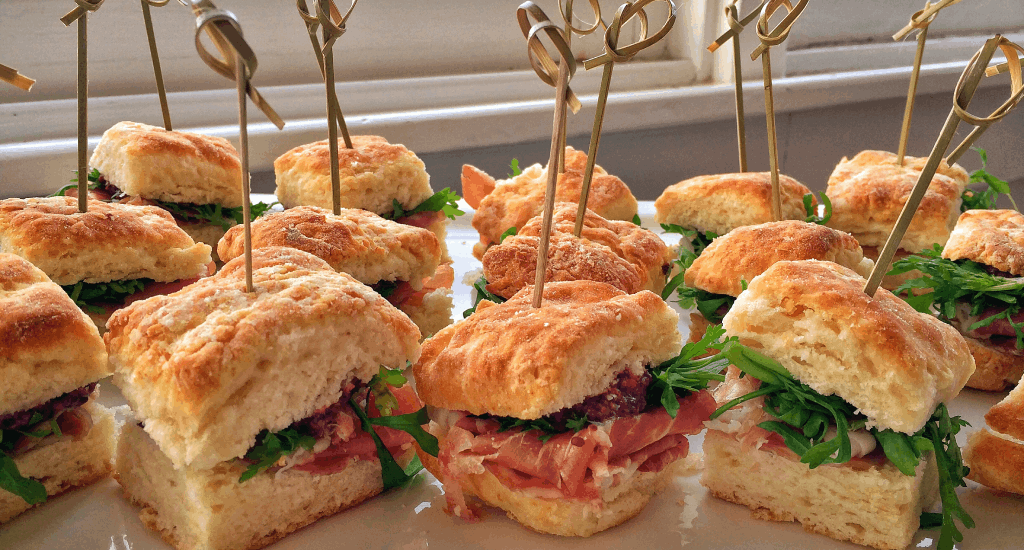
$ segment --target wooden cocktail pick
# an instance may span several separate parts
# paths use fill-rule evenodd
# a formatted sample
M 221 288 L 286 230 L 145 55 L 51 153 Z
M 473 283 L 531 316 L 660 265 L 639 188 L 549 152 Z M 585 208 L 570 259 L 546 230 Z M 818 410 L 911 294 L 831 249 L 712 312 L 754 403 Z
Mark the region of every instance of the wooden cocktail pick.
M 0 80 L 26 91 L 30 91 L 36 81 L 33 79 L 24 75 L 20 74 L 18 70 L 0 63 Z
M 599 28 L 604 28 L 599 0 L 588 0 L 590 6 L 595 18 L 594 23 L 589 26 L 585 26 L 581 28 L 576 27 L 573 23 L 576 18 L 574 14 L 573 0 L 563 0 L 559 0 L 559 11 L 565 25 L 563 32 L 567 45 L 571 48 L 573 33 L 577 34 L 581 36 L 585 36 L 594 32 Z M 565 169 L 565 152 L 567 137 L 567 128 L 563 128 L 563 132 L 559 140 L 558 167 L 558 173 L 564 173 Z
M 1007 110 L 997 117 L 976 118 L 964 112 L 964 120 L 976 126 L 960 145 L 955 148 L 946 158 L 946 163 L 951 164 L 957 162 L 962 155 L 973 146 L 977 140 L 993 123 L 1001 118 L 1021 100 L 1023 90 L 1017 90 L 1014 97 L 1011 98 L 999 108 Z M 1017 56 L 1018 52 L 1024 55 L 1024 50 L 1020 46 L 1006 40 L 1000 47 L 1009 62 L 990 67 L 986 71 L 984 76 L 994 76 L 1003 72 L 1009 71 L 1011 76 L 1011 82 L 1021 82 L 1023 65 L 1021 59 Z M 1015 60 L 1010 63 L 1009 58 L 1014 55 Z
M 61 18 L 61 22 L 66 26 L 70 26 L 72 22 L 78 21 L 78 68 L 77 89 L 78 123 L 78 207 L 80 212 L 87 212 L 88 204 L 88 176 L 87 163 L 88 141 L 88 110 L 87 29 L 88 13 L 97 11 L 105 0 L 75 0 L 76 7 Z
M 157 88 L 165 130 L 172 131 L 171 120 L 160 62 L 151 14 L 150 6 L 157 7 L 162 7 L 168 4 L 169 0 L 141 0 L 142 9 L 154 71 Z
M 245 260 L 246 288 L 248 292 L 255 292 L 252 277 L 252 261 L 249 160 L 247 124 L 247 95 L 253 99 L 254 104 L 282 129 L 284 124 L 273 110 L 255 90 L 250 81 L 257 67 L 256 56 L 244 39 L 240 25 L 232 13 L 219 9 L 209 0 L 190 0 L 190 5 L 196 16 L 195 44 L 201 59 L 219 74 L 235 80 L 238 94 L 240 147 L 242 169 L 241 180 L 243 195 L 244 252 Z M 208 52 L 202 42 L 204 30 L 223 57 L 218 58 Z
M 320 27 L 320 19 L 318 14 L 311 14 L 305 0 L 296 0 L 297 9 L 306 27 L 323 80 L 327 83 L 328 77 L 323 54 L 324 46 L 317 37 L 317 32 Z M 336 93 L 328 92 L 329 96 L 328 100 L 333 106 L 327 108 L 335 111 L 337 124 L 347 148 L 352 149 L 353 147 L 350 135 Z M 325 29 L 325 33 L 331 34 L 334 27 L 344 33 L 346 21 L 359 0 L 355 0 L 351 5 L 346 14 L 342 16 L 333 1 L 329 2 L 330 19 L 333 20 L 331 31 Z M 336 137 L 331 141 L 336 141 Z
M 605 53 L 608 57 L 608 61 L 604 63 L 601 85 L 598 95 L 595 116 L 588 153 L 574 230 L 575 236 L 579 237 L 583 227 L 590 187 L 593 176 L 613 69 L 615 62 L 629 60 L 643 49 L 652 45 L 667 36 L 674 24 L 676 16 L 676 7 L 672 0 L 638 0 L 637 2 L 624 4 L 618 9 L 612 22 L 605 32 Z M 635 16 L 639 18 L 641 29 L 639 40 L 630 46 L 639 46 L 626 55 L 616 48 L 622 25 Z M 666 22 L 654 36 L 648 37 L 648 19 L 644 8 L 649 4 L 656 1 L 662 1 L 668 3 L 670 10 Z M 584 67 L 590 68 L 585 61 Z
M 333 48 L 334 43 L 345 31 L 345 24 L 358 0 L 354 0 L 345 16 L 338 21 L 332 20 L 332 14 L 339 13 L 332 0 L 317 0 L 317 17 L 322 28 L 323 46 L 321 52 L 323 57 L 324 77 L 326 89 L 328 122 L 328 141 L 330 156 L 330 169 L 332 184 L 332 205 L 334 215 L 340 215 L 340 184 L 338 140 L 338 133 L 339 121 L 343 120 L 336 93 Z M 352 143 L 346 127 L 341 121 L 345 142 L 347 148 L 352 149 Z
M 893 40 L 900 40 L 915 29 L 919 30 L 916 53 L 909 86 L 904 116 L 901 128 L 899 147 L 897 155 L 897 164 L 902 166 L 904 163 L 915 98 L 929 25 L 933 22 L 939 10 L 947 6 L 960 2 L 962 0 L 943 0 L 935 4 L 926 1 L 926 7 L 912 15 L 909 25 L 893 36 Z
M 517 19 L 522 32 L 527 41 L 528 55 L 532 67 L 543 82 L 556 87 L 553 127 L 547 174 L 547 183 L 533 299 L 532 306 L 538 309 L 542 303 L 554 203 L 558 172 L 556 168 L 559 143 L 566 123 L 566 105 L 575 115 L 582 106 L 568 84 L 576 69 L 576 63 L 564 34 L 546 15 L 543 10 L 530 0 L 520 5 L 517 11 Z M 556 64 L 541 41 L 541 33 L 547 36 L 560 56 L 560 62 Z
M 768 130 L 772 194 L 772 212 L 773 220 L 782 221 L 778 156 L 770 57 L 770 47 L 782 44 L 788 36 L 793 25 L 805 7 L 808 0 L 800 0 L 794 8 L 789 0 L 770 0 L 763 7 L 756 27 L 757 35 L 761 43 L 751 54 L 752 61 L 761 56 L 764 79 L 766 116 Z M 788 13 L 776 29 L 769 31 L 769 18 L 782 6 L 786 6 Z
M 1024 53 L 1024 49 L 997 34 L 987 42 L 972 58 L 960 77 L 955 89 L 953 107 L 911 194 L 884 246 L 867 281 L 864 290 L 869 296 L 873 296 L 889 266 L 952 139 L 961 120 L 976 126 L 980 129 L 985 128 L 1007 115 L 1024 97 L 1024 85 L 1022 81 L 1018 53 Z M 1009 99 L 987 117 L 978 117 L 966 111 L 975 93 L 987 66 L 997 48 L 1001 49 L 1008 59 L 1013 58 L 1017 65 L 1017 71 L 1011 71 L 1011 94 Z
M 755 8 L 743 18 L 739 19 L 736 3 L 739 0 L 733 0 L 725 9 L 725 15 L 729 30 L 707 47 L 708 51 L 713 53 L 727 41 L 731 39 L 733 44 L 735 100 L 740 172 L 746 172 L 748 168 L 747 161 L 745 134 L 745 119 L 743 99 L 742 59 L 740 47 L 740 35 L 746 26 L 757 17 L 768 0 L 764 0 Z

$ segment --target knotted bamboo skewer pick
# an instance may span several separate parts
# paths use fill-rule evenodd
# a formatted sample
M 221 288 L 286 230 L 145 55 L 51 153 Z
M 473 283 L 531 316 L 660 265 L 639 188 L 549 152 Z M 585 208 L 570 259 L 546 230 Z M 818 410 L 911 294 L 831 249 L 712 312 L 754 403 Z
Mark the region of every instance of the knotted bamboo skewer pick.
M 926 0 L 926 8 L 913 14 L 909 25 L 893 36 L 893 40 L 900 40 L 914 29 L 919 29 L 916 53 L 909 86 L 904 116 L 901 128 L 899 147 L 897 157 L 897 163 L 901 167 L 904 163 L 915 98 L 929 25 L 933 22 L 939 10 L 947 6 L 960 2 L 962 0 L 944 0 L 934 5 Z M 925 15 L 926 11 L 931 15 Z
M 672 0 L 639 0 L 636 2 L 623 4 L 617 11 L 612 23 L 607 29 L 605 35 L 605 51 L 610 60 L 604 64 L 601 86 L 598 95 L 595 116 L 581 191 L 579 206 L 575 222 L 574 233 L 578 238 L 582 230 L 598 150 L 614 63 L 620 61 L 628 61 L 643 49 L 652 45 L 668 34 L 674 24 L 676 15 L 676 7 Z M 627 55 L 621 55 L 616 49 L 622 25 L 634 16 L 638 17 L 641 27 L 640 37 L 636 43 L 643 46 Z M 669 6 L 669 14 L 663 27 L 653 37 L 648 38 L 648 20 L 644 7 L 655 1 L 665 1 Z
M 280 119 L 249 82 L 257 67 L 257 60 L 255 54 L 243 38 L 241 28 L 235 16 L 230 12 L 218 9 L 210 0 L 190 0 L 190 5 L 196 16 L 195 45 L 202 60 L 216 72 L 235 80 L 238 94 L 240 145 L 240 152 L 242 168 L 241 183 L 243 194 L 243 215 L 245 270 L 247 292 L 255 292 L 252 277 L 252 261 L 249 160 L 247 124 L 247 95 L 253 99 L 255 105 L 263 111 L 276 124 Z M 208 34 L 224 59 L 216 58 L 207 51 L 201 40 L 204 31 Z M 278 128 L 284 127 L 282 121 Z
M 332 20 L 331 13 L 337 13 L 337 9 L 334 5 L 333 0 L 317 0 L 317 16 L 323 31 L 323 46 L 322 51 L 327 101 L 328 127 L 328 141 L 330 156 L 330 169 L 332 185 L 332 203 L 334 215 L 340 215 L 340 184 L 338 140 L 338 122 L 341 117 L 335 86 L 335 72 L 333 50 L 334 43 L 345 31 L 345 24 L 356 4 L 357 0 L 353 0 L 350 8 L 344 17 L 337 23 Z M 346 127 L 344 137 L 347 148 L 352 149 L 352 143 Z
M 157 7 L 164 7 L 170 0 L 141 0 L 142 10 L 144 18 L 156 82 L 157 88 L 165 129 L 171 131 L 172 127 L 158 51 L 155 36 L 151 15 L 150 6 Z
M 989 126 L 1009 113 L 1024 97 L 1024 85 L 1019 68 L 1011 73 L 1011 97 L 988 117 L 976 117 L 966 111 L 976 91 L 985 70 L 997 47 L 1002 49 L 1007 58 L 1017 58 L 1017 52 L 1024 52 L 1022 48 L 998 35 L 991 39 L 974 55 L 961 75 L 954 93 L 953 107 L 912 192 L 884 246 L 866 283 L 864 290 L 870 297 L 874 295 L 896 252 L 913 218 L 952 139 L 961 120 L 980 128 Z
M 0 64 L 0 80 L 8 83 L 25 91 L 30 91 L 36 81 L 33 79 L 19 73 L 17 69 Z
M 595 21 L 590 27 L 578 28 L 573 25 L 573 21 L 575 18 L 573 6 L 573 0 L 564 0 L 564 8 L 563 5 L 563 0 L 559 0 L 559 12 L 565 24 L 563 33 L 567 45 L 571 46 L 573 33 L 583 36 L 589 35 L 599 28 L 604 28 L 599 0 L 588 0 L 595 17 Z M 558 166 L 558 173 L 565 173 L 565 152 L 567 137 L 567 128 L 563 128 L 563 132 L 559 139 Z
M 78 21 L 78 49 L 77 53 L 78 69 L 77 81 L 78 125 L 78 206 L 80 212 L 87 212 L 88 204 L 88 180 L 87 161 L 88 139 L 88 112 L 87 27 L 88 13 L 97 11 L 105 0 L 75 0 L 76 7 L 61 18 L 61 22 L 66 26 L 70 26 L 72 22 Z
M 311 14 L 305 0 L 296 0 L 297 9 L 306 26 L 307 30 L 322 77 L 326 85 L 328 77 L 324 61 L 323 46 L 317 37 L 317 32 L 320 26 L 320 20 L 318 15 Z M 352 150 L 353 146 L 350 135 L 336 93 L 329 92 L 328 100 L 331 104 L 328 109 L 332 108 L 336 114 L 337 127 L 342 134 L 346 147 Z M 352 3 L 345 16 L 341 15 L 333 1 L 329 2 L 330 19 L 335 22 L 331 24 L 332 30 L 325 29 L 325 33 L 330 34 L 336 29 L 343 33 L 348 18 L 356 4 L 357 0 Z M 336 137 L 331 141 L 336 141 Z
M 782 221 L 777 142 L 775 120 L 770 57 L 770 47 L 782 44 L 788 36 L 792 26 L 805 7 L 808 0 L 800 0 L 794 9 L 789 0 L 770 0 L 763 8 L 756 27 L 757 35 L 761 43 L 751 54 L 752 61 L 761 56 L 764 79 L 766 116 L 768 130 L 772 194 L 772 210 L 773 220 Z M 769 32 L 769 18 L 782 6 L 786 6 L 788 13 L 776 29 Z
M 738 17 L 738 11 L 736 7 L 737 0 L 733 0 L 725 9 L 725 15 L 729 30 L 707 47 L 708 51 L 713 53 L 724 43 L 731 38 L 733 43 L 735 99 L 739 162 L 741 173 L 748 171 L 745 135 L 745 119 L 743 99 L 742 59 L 740 47 L 740 35 L 746 26 L 757 17 L 768 0 L 764 0 L 741 20 Z
M 556 186 L 558 174 L 556 168 L 559 140 L 566 123 L 565 105 L 575 114 L 580 110 L 581 104 L 567 84 L 576 70 L 576 63 L 563 32 L 546 15 L 543 10 L 530 0 L 520 5 L 517 11 L 517 19 L 522 32 L 527 41 L 528 56 L 532 67 L 543 82 L 556 87 L 553 127 L 547 174 L 547 181 L 540 246 L 538 251 L 537 266 L 532 307 L 539 308 L 542 303 Z M 541 42 L 541 33 L 546 34 L 559 54 L 560 61 L 557 65 Z M 531 24 L 531 18 L 537 22 Z
M 946 161 L 949 165 L 957 162 L 964 153 L 971 148 L 980 136 L 995 122 L 1004 116 L 1021 100 L 1024 90 L 1016 89 L 1015 95 L 1002 105 L 996 112 L 999 115 L 982 118 L 976 118 L 967 113 L 962 116 L 964 120 L 976 126 L 957 148 L 947 156 Z M 1017 83 L 1021 82 L 1023 65 L 1018 53 L 1024 53 L 1024 48 L 1005 39 L 1000 48 L 1008 60 L 1013 56 L 1016 60 L 987 68 L 984 76 L 992 76 L 1000 74 L 999 68 L 1004 67 L 1011 73 L 1011 82 Z M 1014 200 L 1010 196 L 1011 203 Z

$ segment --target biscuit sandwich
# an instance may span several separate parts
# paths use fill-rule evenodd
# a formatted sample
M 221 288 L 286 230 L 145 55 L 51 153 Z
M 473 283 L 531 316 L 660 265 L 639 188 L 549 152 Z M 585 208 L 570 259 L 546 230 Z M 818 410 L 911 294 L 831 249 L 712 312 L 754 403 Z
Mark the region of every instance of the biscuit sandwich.
M 906 157 L 903 166 L 897 165 L 897 155 L 888 151 L 861 151 L 851 159 L 843 158 L 829 178 L 826 193 L 833 203 L 833 215 L 827 225 L 852 234 L 861 245 L 866 256 L 876 261 L 928 159 L 923 157 Z M 899 246 L 893 261 L 932 248 L 933 244 L 945 245 L 960 213 L 963 194 L 969 182 L 968 173 L 957 164 L 949 165 L 942 160 Z M 894 290 L 905 281 L 920 276 L 920 273 L 906 273 L 901 276 L 885 276 L 882 281 L 882 288 Z
M 586 280 L 605 282 L 629 294 L 645 290 L 661 293 L 672 265 L 667 246 L 658 235 L 631 222 L 606 220 L 591 210 L 586 210 L 580 237 L 573 235 L 578 206 L 571 203 L 556 203 L 553 218 L 545 281 L 560 281 Z M 534 286 L 539 245 L 541 237 L 542 217 L 537 215 L 513 235 L 509 235 L 500 243 L 489 248 L 483 257 L 483 275 L 474 285 L 477 290 L 477 301 L 484 298 L 496 303 L 504 302 L 522 289 Z
M 382 297 L 348 275 L 335 272 L 325 261 L 298 249 L 272 247 L 253 251 L 253 292 L 246 292 L 243 258 L 232 260 L 218 273 L 176 293 L 140 301 L 112 316 L 106 339 L 115 380 L 136 416 L 119 435 L 114 474 L 130 501 L 142 507 L 140 519 L 177 549 L 259 549 L 320 518 L 332 515 L 407 480 L 403 468 L 414 459 L 413 436 L 432 452 L 437 452 L 420 426 L 427 422 L 426 412 L 408 387 L 399 371 L 420 355 L 417 326 Z
M 777 521 L 799 521 L 806 531 L 881 549 L 907 548 L 919 526 L 941 527 L 937 548 L 947 550 L 963 538 L 955 522 L 973 528 L 973 521 L 960 505 L 955 490 L 967 473 L 954 437 L 965 422 L 950 416 L 945 405 L 958 394 L 975 368 L 966 342 L 952 327 L 918 311 L 882 288 L 872 298 L 863 292 L 865 279 L 853 271 L 828 261 L 779 261 L 751 281 L 722 321 L 729 339 L 721 353 L 731 364 L 725 380 L 714 392 L 721 407 L 714 413 L 704 440 L 705 466 L 701 481 L 713 496 L 750 507 L 755 518 Z M 936 502 L 941 504 L 942 514 L 921 514 Z
M 429 429 L 440 441 L 437 458 L 421 455 L 425 467 L 443 482 L 450 513 L 467 519 L 476 515 L 466 498 L 472 496 L 507 512 L 509 516 L 532 530 L 566 536 L 588 536 L 621 523 L 636 515 L 682 463 L 689 450 L 687 436 L 699 433 L 715 404 L 705 385 L 717 375 L 707 372 L 707 361 L 691 361 L 693 345 L 681 354 L 677 314 L 655 294 L 645 290 L 631 295 L 599 281 L 552 282 L 544 286 L 542 307 L 531 308 L 532 289 L 525 289 L 501 305 L 483 301 L 474 315 L 439 332 L 424 344 L 423 355 L 413 368 L 418 393 L 431 410 Z
M 1020 279 L 1024 274 L 1024 216 L 1013 210 L 969 210 L 961 215 L 944 248 L 937 245 L 921 253 L 895 262 L 893 272 L 897 278 L 907 273 L 917 274 L 918 278 L 907 281 L 897 290 L 914 294 L 906 299 L 920 311 L 928 313 L 936 312 L 940 319 L 951 324 L 965 336 L 978 368 L 966 385 L 976 389 L 1000 391 L 1017 383 L 1024 372 L 1024 283 Z
M 435 233 L 442 248 L 442 261 L 449 261 L 445 242 L 448 220 L 462 214 L 458 207 L 459 196 L 447 188 L 435 193 L 432 189 L 424 163 L 411 151 L 403 145 L 389 143 L 385 138 L 377 136 L 352 136 L 353 149 L 347 148 L 339 138 L 340 207 L 367 210 L 387 219 L 404 224 L 427 229 Z M 277 198 L 286 209 L 302 205 L 316 206 L 327 209 L 333 208 L 329 142 L 324 140 L 292 148 L 274 161 Z
M 440 263 L 442 251 L 436 235 L 429 230 L 391 221 L 364 210 L 343 208 L 337 217 L 328 210 L 313 206 L 298 206 L 254 220 L 251 226 L 252 249 L 276 246 L 285 246 L 308 252 L 326 261 L 337 271 L 346 273 L 372 288 L 409 316 L 417 325 L 423 337 L 427 337 L 451 323 L 453 270 L 450 265 Z M 219 256 L 226 261 L 242 256 L 244 247 L 242 227 L 235 227 L 228 232 L 219 244 Z
M 490 176 L 473 166 L 464 165 L 462 177 L 463 192 L 475 200 L 469 204 L 476 209 L 471 223 L 480 235 L 480 242 L 474 245 L 473 254 L 480 260 L 488 248 L 502 241 L 502 236 L 514 228 L 519 231 L 529 220 L 543 213 L 544 199 L 547 182 L 547 168 L 538 163 L 528 167 L 510 178 L 496 181 Z M 636 200 L 625 183 L 617 177 L 609 174 L 599 166 L 595 166 L 587 203 L 589 209 L 607 220 L 630 221 L 636 219 L 638 206 Z M 555 196 L 557 202 L 579 203 L 587 157 L 585 153 L 566 146 L 565 155 L 565 172 L 558 174 Z
M 863 256 L 860 245 L 849 234 L 817 224 L 792 220 L 739 227 L 712 241 L 685 272 L 683 285 L 678 288 L 680 307 L 697 309 L 690 314 L 690 341 L 697 341 L 703 338 L 708 326 L 720 324 L 744 286 L 777 262 L 813 259 L 831 261 L 852 269 L 862 276 L 868 277 L 874 263 Z
M 992 407 L 985 416 L 986 427 L 970 435 L 964 455 L 964 460 L 970 468 L 970 479 L 994 489 L 1024 496 L 1024 385 L 1017 385 L 1002 401 Z
M 97 382 L 109 374 L 106 350 L 96 328 L 87 316 L 40 270 L 18 256 L 0 252 L 0 379 L 4 382 L 0 395 L 0 524 L 4 523 L 47 498 L 107 477 L 111 470 L 115 427 L 112 412 L 95 402 Z
M 99 200 L 157 206 L 171 213 L 177 223 L 194 241 L 208 244 L 215 253 L 219 240 L 230 227 L 242 223 L 243 197 L 241 186 L 241 162 L 238 152 L 227 139 L 189 132 L 173 131 L 136 122 L 119 122 L 104 132 L 89 161 L 93 171 L 88 175 L 91 197 Z M 251 211 L 254 218 L 267 211 L 271 205 L 255 203 Z M 59 190 L 58 194 L 76 196 L 76 185 Z
M 157 207 L 110 203 L 90 200 L 86 214 L 78 212 L 77 198 L 57 196 L 48 198 L 10 199 L 0 201 L 0 251 L 20 255 L 43 271 L 54 283 L 61 285 L 74 302 L 88 314 L 103 332 L 106 320 L 113 311 L 131 301 L 150 295 L 171 292 L 208 274 L 212 268 L 210 246 L 196 242 L 177 225 L 170 214 Z

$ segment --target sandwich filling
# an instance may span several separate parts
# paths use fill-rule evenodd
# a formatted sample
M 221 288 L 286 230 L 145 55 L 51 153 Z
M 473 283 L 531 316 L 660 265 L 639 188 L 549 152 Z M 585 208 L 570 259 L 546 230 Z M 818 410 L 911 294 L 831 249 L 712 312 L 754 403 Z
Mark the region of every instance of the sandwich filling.
M 924 276 L 906 282 L 897 289 L 896 293 L 902 295 L 907 302 L 920 312 L 931 314 L 936 313 L 940 319 L 952 325 L 963 335 L 1006 354 L 1024 357 L 1024 279 L 983 264 L 966 259 L 954 261 L 942 258 L 942 246 L 936 245 L 932 250 L 923 251 L 920 256 L 909 256 L 894 263 L 892 274 L 899 274 L 914 270 L 920 271 Z
M 440 289 L 451 289 L 454 282 L 454 270 L 450 264 L 440 264 L 433 276 L 422 280 L 418 288 L 408 281 L 382 281 L 369 285 L 375 291 L 400 310 L 406 307 L 417 307 L 421 305 L 428 294 Z
M 716 405 L 714 399 L 706 389 L 709 380 L 721 380 L 722 361 L 715 359 L 697 359 L 713 342 L 709 339 L 686 345 L 679 357 L 657 366 L 647 366 L 637 369 L 626 364 L 606 390 L 577 404 L 537 419 L 523 419 L 488 415 L 474 416 L 464 411 L 433 410 L 429 430 L 442 440 L 438 460 L 450 512 L 465 519 L 476 519 L 476 514 L 467 504 L 463 487 L 469 476 L 489 474 L 507 488 L 530 497 L 584 502 L 598 510 L 627 490 L 632 480 L 638 476 L 660 472 L 688 454 L 689 446 L 686 436 L 698 434 Z
M 430 230 L 436 224 L 442 222 L 446 218 L 453 220 L 457 217 L 465 214 L 459 208 L 458 202 L 461 197 L 446 187 L 410 210 L 405 210 L 397 199 L 393 199 L 393 211 L 380 214 L 383 218 L 407 225 Z
M 28 452 L 71 438 L 77 441 L 87 436 L 93 425 L 92 417 L 84 407 L 95 391 L 97 384 L 93 383 L 54 398 L 31 408 L 0 415 L 0 488 L 20 497 L 30 504 L 38 504 L 46 500 L 47 492 L 43 484 L 34 479 L 22 477 L 15 462 L 15 458 Z
M 722 348 L 721 355 L 733 365 L 725 382 L 716 389 L 716 398 L 724 404 L 713 413 L 707 428 L 728 434 L 753 451 L 769 452 L 807 464 L 811 470 L 826 464 L 863 470 L 889 462 L 905 475 L 914 476 L 918 465 L 926 453 L 933 453 L 938 467 L 942 514 L 922 514 L 922 527 L 941 527 L 938 549 L 949 550 L 964 538 L 955 521 L 967 528 L 975 526 L 973 520 L 961 506 L 955 491 L 957 486 L 966 486 L 964 479 L 970 470 L 964 465 L 955 437 L 961 427 L 969 425 L 958 417 L 950 417 L 944 404 L 938 405 L 928 422 L 914 435 L 866 426 L 869 420 L 852 405 L 836 395 L 824 396 L 797 380 L 778 362 L 733 340 Z

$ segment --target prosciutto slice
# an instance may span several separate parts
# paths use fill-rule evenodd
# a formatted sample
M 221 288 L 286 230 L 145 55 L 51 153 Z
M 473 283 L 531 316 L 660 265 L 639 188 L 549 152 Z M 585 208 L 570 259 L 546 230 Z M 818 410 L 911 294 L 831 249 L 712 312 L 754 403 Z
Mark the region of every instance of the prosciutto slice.
M 579 432 L 566 432 L 541 442 L 539 430 L 499 432 L 498 421 L 472 417 L 462 412 L 456 413 L 443 440 L 438 458 L 450 512 L 466 519 L 475 519 L 475 514 L 466 504 L 461 484 L 463 476 L 489 472 L 510 489 L 545 498 L 563 498 L 584 501 L 600 507 L 602 490 L 615 486 L 635 472 L 658 472 L 688 453 L 688 441 L 685 436 L 699 433 L 715 408 L 716 402 L 709 392 L 701 391 L 679 400 L 680 410 L 674 419 L 660 406 L 639 415 L 613 419 L 600 424 L 591 424 Z
M 440 288 L 451 288 L 454 281 L 454 270 L 450 264 L 440 264 L 432 277 L 424 279 L 423 286 L 420 290 L 416 290 L 407 282 L 401 282 L 387 298 L 392 305 L 400 308 L 403 306 L 417 306 L 421 305 L 425 296 L 431 292 Z

